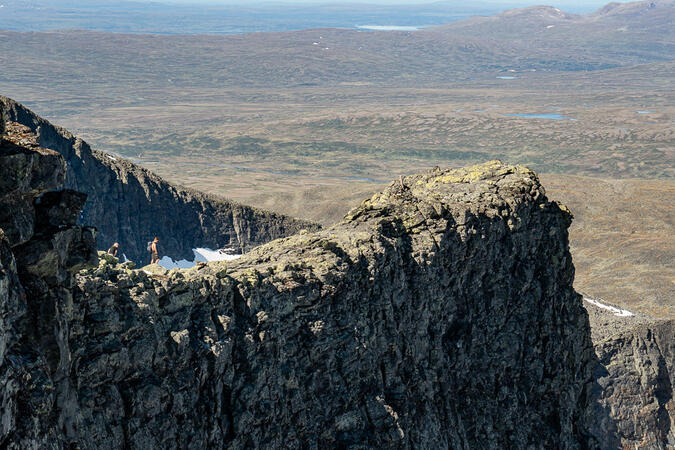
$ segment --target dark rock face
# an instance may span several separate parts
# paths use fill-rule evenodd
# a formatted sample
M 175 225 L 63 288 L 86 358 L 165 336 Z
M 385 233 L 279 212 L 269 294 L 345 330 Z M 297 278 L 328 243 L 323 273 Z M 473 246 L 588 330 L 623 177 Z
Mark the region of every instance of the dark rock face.
M 95 256 L 96 229 L 75 225 L 87 196 L 63 187 L 67 167 L 61 154 L 42 148 L 29 128 L 10 122 L 0 149 L 0 228 L 0 273 L 0 445 L 5 448 L 391 448 L 617 448 L 625 446 L 665 449 L 673 445 L 673 321 L 613 324 L 591 312 L 595 353 L 587 314 L 572 287 L 573 269 L 566 239 L 571 216 L 564 208 L 547 200 L 535 174 L 522 167 L 491 163 L 455 171 L 438 170 L 402 179 L 362 204 L 331 229 L 312 233 L 307 231 L 258 247 L 237 261 L 210 264 L 190 270 L 136 270 L 108 255 Z M 197 201 L 202 231 L 226 223 L 236 206 L 226 209 L 160 182 L 146 200 L 178 203 L 178 209 Z M 262 214 L 240 207 L 236 241 L 280 232 L 268 222 L 247 230 Z M 99 167 L 91 156 L 84 165 Z
M 587 420 L 590 432 L 606 448 L 633 448 L 666 449 L 675 448 L 675 397 L 672 390 L 675 385 L 675 327 L 672 320 L 651 320 L 639 317 L 617 317 L 606 311 L 602 311 L 589 306 L 593 338 L 598 359 L 595 371 L 595 379 L 587 412 Z
M 27 431 L 7 437 L 11 447 L 36 446 L 45 435 L 54 437 L 58 447 L 103 448 L 323 447 L 432 448 L 579 448 L 590 445 L 584 427 L 586 387 L 591 384 L 594 357 L 586 313 L 572 287 L 573 268 L 567 246 L 568 213 L 547 200 L 535 175 L 526 169 L 491 163 L 465 170 L 432 172 L 403 179 L 349 213 L 343 222 L 320 233 L 304 233 L 259 247 L 235 262 L 209 264 L 200 269 L 149 274 L 102 261 L 98 267 L 78 273 L 71 297 L 62 296 L 51 310 L 39 312 L 49 323 L 40 324 L 34 343 L 46 360 L 53 388 L 41 403 L 44 415 L 24 407 L 19 415 L 22 422 L 37 424 L 38 434 Z
M 15 323 L 25 314 L 25 295 L 19 279 L 13 254 L 4 233 L 0 229 L 0 443 L 17 428 L 16 400 L 19 384 L 15 363 L 20 360 L 14 349 L 22 332 Z
M 61 352 L 56 337 L 60 333 L 67 333 L 67 324 L 59 321 L 72 302 L 73 272 L 97 264 L 95 229 L 75 226 L 76 219 L 87 195 L 71 191 L 46 192 L 60 188 L 65 179 L 65 162 L 59 153 L 39 147 L 34 135 L 27 128 L 10 122 L 0 148 L 0 225 L 8 231 L 7 236 L 0 228 L 0 387 L 0 438 L 3 448 L 46 448 L 59 446 L 59 435 L 51 416 L 59 400 L 54 392 L 54 382 L 64 375 L 59 373 Z
M 42 192 L 62 186 L 65 180 L 66 167 L 62 157 L 56 152 L 40 147 L 35 136 L 27 127 L 14 123 L 8 123 L 5 139 L 0 142 L 0 202 L 3 206 L 0 210 L 0 226 L 5 232 L 6 237 L 12 245 L 27 241 L 33 234 L 35 217 L 33 202 Z
M 273 239 L 296 233 L 302 229 L 317 230 L 318 225 L 241 205 L 195 191 L 175 186 L 131 162 L 92 149 L 82 140 L 40 118 L 13 100 L 0 96 L 0 106 L 8 121 L 18 122 L 36 133 L 40 146 L 55 150 L 63 156 L 67 164 L 65 187 L 88 194 L 88 199 L 80 219 L 79 224 L 95 224 L 99 231 L 99 247 L 106 250 L 113 242 L 119 242 L 123 253 L 130 259 L 143 263 L 149 258 L 145 244 L 156 236 L 161 238 L 162 251 L 175 259 L 193 258 L 192 248 L 199 246 L 214 248 L 231 247 L 244 251 Z

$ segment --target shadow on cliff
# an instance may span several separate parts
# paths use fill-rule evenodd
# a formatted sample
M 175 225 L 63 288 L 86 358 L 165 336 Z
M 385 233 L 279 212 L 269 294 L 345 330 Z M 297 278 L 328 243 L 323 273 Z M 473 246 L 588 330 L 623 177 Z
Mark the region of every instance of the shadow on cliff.
M 301 327 L 292 338 L 299 347 L 291 359 L 279 359 L 285 352 L 274 342 L 261 346 L 257 357 L 277 362 L 283 381 L 297 380 L 304 408 L 321 412 L 315 398 L 340 399 L 327 416 L 313 415 L 320 429 L 333 431 L 329 438 L 324 431 L 323 445 L 426 446 L 439 448 L 522 447 L 532 442 L 547 448 L 578 446 L 585 448 L 614 448 L 598 441 L 587 429 L 588 419 L 611 428 L 608 410 L 597 409 L 589 416 L 599 363 L 592 346 L 588 316 L 572 286 L 574 271 L 568 249 L 567 226 L 557 206 L 550 205 L 538 223 L 522 224 L 527 233 L 510 232 L 504 218 L 467 213 L 459 224 L 448 214 L 431 222 L 415 207 L 425 220 L 412 225 L 397 217 L 395 212 L 383 212 L 372 234 L 374 240 L 359 249 L 359 257 L 352 261 L 347 250 L 324 234 L 321 246 L 330 255 L 331 284 L 327 286 L 309 273 L 280 286 L 264 281 L 265 295 L 242 292 L 240 304 L 247 298 L 256 298 L 257 308 L 269 313 L 283 304 L 297 307 L 294 323 L 321 323 L 336 339 L 331 350 L 322 334 Z M 254 309 L 242 310 L 241 335 L 257 333 Z M 241 389 L 230 390 L 234 402 L 244 402 Z M 355 350 L 341 349 L 340 339 L 358 344 Z M 312 361 L 311 370 L 297 366 L 298 361 Z M 513 216 L 528 217 L 533 212 L 520 209 Z M 315 303 L 297 305 L 300 299 L 315 298 Z M 246 352 L 237 358 L 248 361 L 255 357 Z M 329 292 L 318 299 L 312 292 Z
M 147 259 L 146 242 L 158 235 L 164 244 L 164 253 L 176 260 L 193 258 L 192 248 L 201 247 L 217 248 L 229 247 L 247 251 L 256 246 L 306 229 L 314 231 L 321 228 L 318 224 L 250 207 L 169 183 L 151 172 L 127 160 L 92 149 L 88 144 L 61 128 L 54 126 L 11 99 L 0 96 L 0 105 L 7 120 L 17 122 L 28 127 L 38 136 L 40 145 L 60 153 L 68 163 L 65 188 L 85 193 L 89 196 L 79 223 L 96 226 L 99 231 L 100 249 L 105 250 L 114 242 L 119 242 L 122 252 L 130 259 L 142 264 Z

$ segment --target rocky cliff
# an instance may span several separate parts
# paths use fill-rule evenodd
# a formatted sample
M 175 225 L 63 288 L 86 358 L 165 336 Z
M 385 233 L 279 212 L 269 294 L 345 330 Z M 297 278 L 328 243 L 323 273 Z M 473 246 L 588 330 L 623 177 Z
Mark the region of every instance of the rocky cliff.
M 675 448 L 675 397 L 672 390 L 675 385 L 675 328 L 673 320 L 657 320 L 637 314 L 630 316 L 617 316 L 612 312 L 589 305 L 588 309 L 597 360 L 594 369 L 594 382 L 590 391 L 586 421 L 590 433 L 606 448 L 631 448 L 668 449 Z
M 99 247 L 106 250 L 113 242 L 119 242 L 123 253 L 129 258 L 139 262 L 147 260 L 146 243 L 155 236 L 160 237 L 163 252 L 176 259 L 193 259 L 192 248 L 199 246 L 213 248 L 232 247 L 239 251 L 245 251 L 259 244 L 306 229 L 315 230 L 318 226 L 311 223 L 241 205 L 195 191 L 170 184 L 152 173 L 126 160 L 90 148 L 88 144 L 61 128 L 52 125 L 13 100 L 0 96 L 0 106 L 7 120 L 27 126 L 37 137 L 39 145 L 56 151 L 64 157 L 67 165 L 65 187 L 88 194 L 88 199 L 79 219 L 79 224 L 95 224 L 98 229 Z
M 86 199 L 86 194 L 62 189 L 66 174 L 66 163 L 59 153 L 39 146 L 36 136 L 26 127 L 16 123 L 10 123 L 6 126 L 4 139 L 0 139 L 0 419 L 0 442 L 3 448 L 46 448 L 60 445 L 60 433 L 55 422 L 58 399 L 54 394 L 54 385 L 63 377 L 64 357 L 59 340 L 69 332 L 65 314 L 72 302 L 75 285 L 74 272 L 97 263 L 95 229 L 75 225 L 78 215 Z
M 349 213 L 344 221 L 325 231 L 300 234 L 259 247 L 233 263 L 213 263 L 194 270 L 149 273 L 102 261 L 98 267 L 80 271 L 67 295 L 56 296 L 33 316 L 40 318 L 29 338 L 42 362 L 37 382 L 18 386 L 6 412 L 18 429 L 2 436 L 9 447 L 43 446 L 91 448 L 326 447 L 520 448 L 581 448 L 589 441 L 583 426 L 584 402 L 592 376 L 593 351 L 586 314 L 572 286 L 573 268 L 566 241 L 570 214 L 547 199 L 533 172 L 495 162 L 464 170 L 431 172 L 402 179 Z
M 673 444 L 673 322 L 614 318 L 590 309 L 592 329 L 580 295 L 572 290 L 573 270 L 566 234 L 572 216 L 562 206 L 548 201 L 536 175 L 526 168 L 494 162 L 459 170 L 435 170 L 401 179 L 352 210 L 339 224 L 322 231 L 306 231 L 257 247 L 237 261 L 206 264 L 189 270 L 135 269 L 109 256 L 96 258 L 94 229 L 75 224 L 87 195 L 64 188 L 68 167 L 62 154 L 42 147 L 31 128 L 12 122 L 0 147 L 0 444 L 4 448 L 320 448 L 620 448 L 625 446 L 664 449 Z

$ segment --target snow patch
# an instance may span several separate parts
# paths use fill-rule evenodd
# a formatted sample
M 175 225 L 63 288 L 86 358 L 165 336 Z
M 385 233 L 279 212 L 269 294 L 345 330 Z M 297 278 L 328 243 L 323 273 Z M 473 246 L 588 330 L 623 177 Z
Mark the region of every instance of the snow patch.
M 553 25 L 549 25 L 545 27 L 548 29 L 552 28 L 555 26 Z
M 356 29 L 362 29 L 374 31 L 417 31 L 422 29 L 422 27 L 416 26 L 410 26 L 388 25 L 356 25 Z
M 114 157 L 110 155 L 106 155 L 109 159 L 113 161 L 117 161 L 118 160 Z
M 606 305 L 596 300 L 587 297 L 583 297 L 585 301 L 599 308 L 607 310 L 611 312 L 616 316 L 621 317 L 626 317 L 635 316 L 632 312 L 618 308 Z
M 185 260 L 185 259 L 177 261 L 172 260 L 169 256 L 163 256 L 158 263 L 158 264 L 168 270 L 179 268 L 180 269 L 187 269 L 195 266 L 196 264 L 194 261 L 192 262 Z
M 197 248 L 193 250 L 195 257 L 195 261 L 200 262 L 223 261 L 228 261 L 235 260 L 241 257 L 243 255 L 234 253 L 234 250 L 230 248 L 215 250 L 207 248 Z
M 197 263 L 204 263 L 218 261 L 231 261 L 239 258 L 243 255 L 234 252 L 234 249 L 229 248 L 214 250 L 207 248 L 196 248 L 192 250 L 194 254 L 194 260 L 190 261 L 184 259 L 176 261 L 167 256 L 161 258 L 158 264 L 163 267 L 169 270 L 178 268 L 179 269 L 188 269 L 197 265 Z

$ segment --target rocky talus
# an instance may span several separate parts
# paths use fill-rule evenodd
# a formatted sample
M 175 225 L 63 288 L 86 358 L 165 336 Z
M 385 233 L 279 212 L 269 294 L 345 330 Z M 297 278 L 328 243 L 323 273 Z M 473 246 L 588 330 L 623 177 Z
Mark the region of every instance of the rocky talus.
M 27 127 L 36 135 L 38 144 L 62 154 L 66 162 L 65 187 L 88 194 L 88 198 L 78 222 L 82 224 L 96 224 L 100 249 L 106 249 L 114 242 L 119 242 L 121 250 L 128 258 L 138 262 L 145 262 L 148 257 L 145 244 L 155 236 L 161 237 L 162 252 L 176 259 L 193 259 L 192 248 L 199 246 L 213 248 L 231 247 L 239 251 L 246 251 L 253 247 L 277 238 L 296 233 L 302 229 L 317 230 L 319 225 L 238 204 L 220 198 L 170 184 L 154 174 L 126 160 L 90 148 L 87 143 L 61 128 L 54 126 L 11 99 L 0 96 L 0 107 L 7 121 L 18 123 Z

